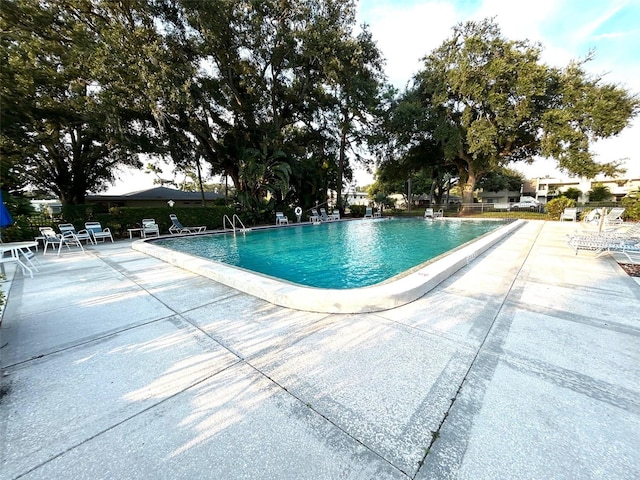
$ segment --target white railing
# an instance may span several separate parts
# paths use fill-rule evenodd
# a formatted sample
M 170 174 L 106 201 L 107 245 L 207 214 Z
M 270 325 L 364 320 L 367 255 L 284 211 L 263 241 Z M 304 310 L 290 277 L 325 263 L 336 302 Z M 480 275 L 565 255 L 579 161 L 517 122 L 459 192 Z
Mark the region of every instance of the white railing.
M 234 235 L 238 229 L 242 234 L 251 229 L 247 229 L 237 214 L 233 214 L 231 218 L 227 215 L 224 215 L 223 220 L 223 229 L 226 230 L 228 229 L 233 231 Z M 228 222 L 229 228 L 226 227 Z M 236 221 L 237 223 L 239 225 L 236 225 Z

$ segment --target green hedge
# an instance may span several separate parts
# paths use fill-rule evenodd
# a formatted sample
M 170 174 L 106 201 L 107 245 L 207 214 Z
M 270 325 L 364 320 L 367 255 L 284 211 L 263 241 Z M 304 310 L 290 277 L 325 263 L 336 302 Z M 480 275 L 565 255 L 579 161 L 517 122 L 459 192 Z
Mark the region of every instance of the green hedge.
M 2 229 L 2 241 L 13 241 L 30 240 L 39 235 L 38 227 L 47 226 L 53 227 L 58 232 L 57 225 L 61 223 L 72 223 L 78 231 L 84 228 L 84 223 L 88 221 L 99 221 L 103 227 L 108 227 L 116 238 L 128 238 L 127 229 L 140 227 L 143 218 L 154 218 L 158 224 L 162 234 L 168 233 L 168 229 L 172 224 L 168 214 L 175 213 L 180 221 L 185 226 L 197 226 L 206 225 L 209 230 L 222 228 L 224 215 L 231 217 L 234 213 L 233 207 L 215 206 L 196 208 L 140 207 L 116 207 L 107 212 L 100 212 L 89 206 L 75 206 L 71 208 L 65 208 L 60 217 L 52 219 L 48 217 L 40 215 L 28 217 L 21 216 L 16 218 L 13 226 Z M 246 224 L 246 218 L 239 214 L 240 219 Z
M 141 227 L 142 219 L 153 218 L 159 226 L 161 234 L 167 234 L 172 223 L 169 217 L 171 213 L 175 213 L 183 226 L 199 226 L 204 225 L 210 230 L 221 229 L 223 225 L 223 219 L 225 215 L 231 217 L 236 213 L 246 227 L 261 224 L 275 224 L 275 215 L 272 211 L 262 210 L 258 214 L 236 211 L 233 207 L 216 205 L 195 208 L 165 207 L 113 207 L 108 211 L 92 205 L 66 206 L 59 216 L 53 219 L 42 215 L 22 216 L 16 217 L 14 225 L 2 229 L 2 241 L 13 241 L 30 240 L 39 235 L 38 227 L 49 226 L 58 231 L 58 223 L 72 223 L 78 231 L 84 228 L 84 223 L 88 221 L 99 221 L 102 226 L 110 229 L 115 238 L 128 238 L 128 229 Z M 294 208 L 282 208 L 285 213 L 293 223 L 296 218 Z
M 637 198 L 629 196 L 622 199 L 621 202 L 621 206 L 625 208 L 625 211 L 623 215 L 623 219 L 630 221 L 640 221 L 640 198 Z
M 103 213 L 95 214 L 90 220 L 99 221 L 103 226 L 108 226 L 114 235 L 121 237 L 128 237 L 127 229 L 140 227 L 142 219 L 153 218 L 159 226 L 161 234 L 167 233 L 172 224 L 169 215 L 172 213 L 176 215 L 183 226 L 198 226 L 205 225 L 209 230 L 222 228 L 224 215 L 232 216 L 235 210 L 231 207 L 211 206 L 212 207 L 192 208 L 142 207 L 117 207 L 111 208 L 109 213 Z M 77 228 L 84 224 L 86 220 L 78 221 Z

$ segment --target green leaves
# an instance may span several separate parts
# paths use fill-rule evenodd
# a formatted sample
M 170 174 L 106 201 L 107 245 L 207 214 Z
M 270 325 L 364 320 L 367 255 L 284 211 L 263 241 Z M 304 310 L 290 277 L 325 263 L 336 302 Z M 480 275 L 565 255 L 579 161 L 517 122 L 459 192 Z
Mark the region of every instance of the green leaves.
M 112 56 L 109 52 L 116 45 L 107 43 L 118 17 L 108 8 L 117 4 L 86 0 L 61 0 L 57 2 L 38 2 L 34 0 L 16 0 L 3 2 L 1 51 L 11 68 L 3 71 L 2 83 L 13 87 L 2 91 L 3 117 L 6 105 L 11 105 L 12 128 L 2 130 L 3 145 L 13 145 L 16 158 L 13 171 L 20 169 L 20 175 L 36 188 L 56 194 L 65 204 L 82 203 L 88 190 L 97 191 L 113 179 L 114 168 L 122 164 L 139 165 L 135 154 L 150 147 L 146 133 L 139 127 L 144 120 L 125 99 L 130 98 L 122 94 L 124 82 L 114 81 L 106 72 L 116 71 L 115 65 L 124 58 Z
M 471 202 L 475 181 L 485 173 L 497 170 L 517 161 L 530 161 L 536 154 L 555 158 L 560 168 L 571 173 L 591 177 L 599 173 L 613 173 L 617 167 L 616 163 L 598 164 L 589 149 L 591 141 L 619 133 L 639 111 L 638 99 L 619 86 L 601 83 L 601 79 L 590 78 L 579 63 L 571 63 L 563 72 L 540 63 L 540 46 L 524 41 L 513 41 L 503 38 L 496 23 L 488 19 L 480 22 L 468 22 L 455 27 L 452 37 L 424 59 L 424 68 L 416 77 L 415 88 L 405 97 L 420 98 L 422 110 L 416 118 L 428 118 L 432 121 L 431 137 L 443 147 L 443 164 L 452 163 L 457 165 L 462 182 L 467 182 L 465 202 Z M 408 119 L 414 126 L 425 121 Z

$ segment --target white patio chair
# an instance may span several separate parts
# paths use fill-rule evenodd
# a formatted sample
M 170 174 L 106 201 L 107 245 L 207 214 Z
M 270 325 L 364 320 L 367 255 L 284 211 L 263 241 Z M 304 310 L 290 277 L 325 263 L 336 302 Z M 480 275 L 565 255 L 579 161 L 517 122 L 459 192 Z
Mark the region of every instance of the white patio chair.
M 142 235 L 145 239 L 148 236 L 159 236 L 160 235 L 159 231 L 159 227 L 154 219 L 142 219 Z
M 288 217 L 285 216 L 283 212 L 276 212 L 276 225 L 282 225 L 290 223 Z
M 58 227 L 60 231 L 63 235 L 67 232 L 71 232 L 78 240 L 93 244 L 94 242 L 93 238 L 89 232 L 85 228 L 84 230 L 76 231 L 74 225 L 70 223 L 60 224 L 59 223 Z
M 81 242 L 74 233 L 68 230 L 61 234 L 56 234 L 54 230 L 50 227 L 40 227 L 39 229 L 44 239 L 44 247 L 43 256 L 46 255 L 47 250 L 50 245 L 54 248 L 57 246 L 57 255 L 59 256 L 61 252 L 62 246 L 66 246 L 70 250 L 70 246 L 78 246 L 84 254 L 84 249 Z
M 565 208 L 561 214 L 560 217 L 560 221 L 568 220 L 571 221 L 577 221 L 577 208 Z
M 582 218 L 583 223 L 588 224 L 595 224 L 599 223 L 600 214 L 600 210 L 598 209 L 594 209 L 590 211 Z
M 39 271 L 37 267 L 33 264 L 34 260 L 39 266 L 41 263 L 33 251 L 28 247 L 22 247 L 18 249 L 20 257 L 21 255 L 29 265 L 33 269 L 37 272 Z
M 103 243 L 105 239 L 109 238 L 113 244 L 114 240 L 110 230 L 108 227 L 103 228 L 99 222 L 85 222 L 85 228 L 92 236 L 96 245 L 99 238 Z
M 313 223 L 319 223 L 321 222 L 321 218 L 319 214 L 315 208 L 312 208 L 311 210 L 311 214 L 309 217 L 309 221 Z

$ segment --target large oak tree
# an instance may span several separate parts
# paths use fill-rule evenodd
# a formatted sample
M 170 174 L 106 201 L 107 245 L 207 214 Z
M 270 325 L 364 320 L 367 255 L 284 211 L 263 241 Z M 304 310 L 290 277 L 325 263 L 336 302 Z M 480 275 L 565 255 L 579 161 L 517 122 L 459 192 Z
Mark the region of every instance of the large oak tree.
M 136 153 L 152 149 L 139 112 L 123 101 L 122 92 L 113 88 L 111 80 L 123 60 L 109 51 L 108 34 L 123 13 L 116 2 L 94 2 L 87 0 L 61 0 L 54 2 L 42 2 L 34 0 L 3 0 L 0 27 L 2 33 L 0 51 L 3 60 L 2 77 L 2 127 L 1 131 L 3 160 L 9 164 L 11 173 L 19 172 L 20 176 L 33 187 L 56 194 L 64 204 L 83 204 L 86 192 L 99 190 L 114 179 L 115 169 L 121 165 L 139 166 Z
M 463 201 L 471 204 L 478 179 L 484 174 L 518 162 L 530 162 L 536 155 L 555 158 L 560 169 L 574 174 L 591 177 L 601 172 L 613 174 L 619 166 L 614 163 L 598 163 L 589 147 L 592 141 L 617 134 L 627 126 L 639 108 L 639 100 L 623 88 L 586 74 L 583 63 L 572 63 L 563 69 L 549 67 L 540 60 L 540 47 L 527 41 L 513 41 L 504 38 L 493 20 L 488 19 L 480 22 L 469 22 L 455 26 L 452 36 L 425 58 L 422 70 L 416 75 L 414 84 L 407 97 L 412 103 L 418 97 L 420 107 L 416 111 L 417 115 L 407 119 L 406 127 L 414 136 L 413 142 L 426 141 L 435 142 L 443 148 L 443 162 L 457 166 L 463 193 Z

